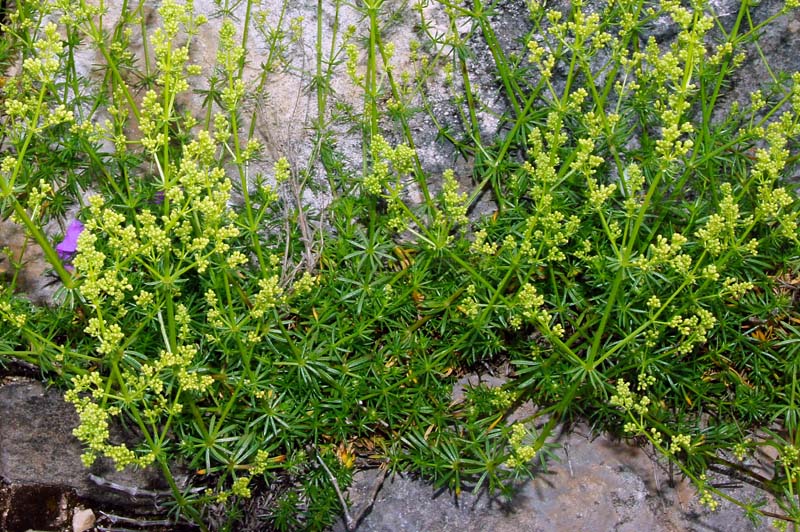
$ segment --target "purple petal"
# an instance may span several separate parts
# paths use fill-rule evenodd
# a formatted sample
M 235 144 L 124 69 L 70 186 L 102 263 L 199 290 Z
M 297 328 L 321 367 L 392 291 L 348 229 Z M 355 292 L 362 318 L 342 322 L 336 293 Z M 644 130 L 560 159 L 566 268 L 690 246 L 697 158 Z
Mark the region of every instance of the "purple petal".
M 76 219 L 72 221 L 67 229 L 63 240 L 56 246 L 56 250 L 59 256 L 62 260 L 68 260 L 76 251 L 78 238 L 84 229 L 84 225 Z

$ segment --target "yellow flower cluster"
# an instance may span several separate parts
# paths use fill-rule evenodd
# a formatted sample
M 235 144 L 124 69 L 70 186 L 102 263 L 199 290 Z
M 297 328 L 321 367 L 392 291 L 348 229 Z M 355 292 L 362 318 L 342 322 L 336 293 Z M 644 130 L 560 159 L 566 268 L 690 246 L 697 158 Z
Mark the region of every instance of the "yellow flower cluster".
M 466 203 L 467 197 L 466 193 L 459 193 L 459 186 L 452 169 L 447 169 L 443 175 L 443 188 L 442 192 L 443 200 L 443 209 L 449 223 L 454 226 L 466 226 L 469 221 L 467 217 L 468 204 Z
M 523 424 L 519 423 L 515 423 L 511 429 L 511 434 L 509 437 L 509 445 L 511 448 L 511 456 L 508 457 L 505 463 L 506 466 L 513 468 L 526 466 L 529 462 L 535 458 L 537 451 L 533 445 L 526 445 L 523 443 L 528 434 L 528 432 Z
M 268 311 L 272 309 L 282 301 L 283 291 L 279 284 L 279 278 L 276 274 L 267 278 L 263 278 L 258 281 L 259 291 L 255 296 L 253 302 L 253 306 L 250 312 L 252 317 L 258 319 L 263 317 Z
M 27 318 L 26 314 L 21 312 L 15 312 L 9 302 L 4 300 L 0 302 L 0 321 L 4 321 L 8 323 L 13 327 L 17 328 L 21 328 L 26 324 Z M 2 294 L 1 290 L 0 294 Z

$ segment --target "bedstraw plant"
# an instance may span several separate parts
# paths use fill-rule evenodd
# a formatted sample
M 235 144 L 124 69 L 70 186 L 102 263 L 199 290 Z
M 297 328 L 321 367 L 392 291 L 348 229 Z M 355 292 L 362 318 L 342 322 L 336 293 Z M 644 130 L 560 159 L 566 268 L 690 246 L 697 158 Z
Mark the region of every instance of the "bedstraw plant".
M 546 466 L 556 425 L 580 420 L 656 451 L 695 484 L 700 501 L 713 510 L 722 499 L 741 506 L 755 521 L 765 516 L 797 530 L 800 519 L 798 396 L 800 253 L 796 168 L 800 113 L 800 74 L 779 73 L 747 102 L 732 102 L 725 91 L 764 28 L 799 6 L 790 1 L 771 14 L 744 0 L 735 15 L 719 16 L 707 1 L 572 2 L 558 9 L 533 0 L 524 3 L 528 24 L 520 43 L 502 44 L 494 24 L 505 2 L 317 2 L 312 63 L 292 64 L 309 28 L 291 5 L 216 2 L 220 44 L 211 70 L 191 62 L 193 39 L 209 21 L 188 2 L 162 0 L 156 26 L 148 25 L 147 2 L 123 2 L 119 20 L 85 0 L 53 2 L 18 1 L 3 28 L 10 74 L 3 89 L 0 215 L 24 228 L 29 244 L 41 247 L 60 289 L 52 307 L 33 307 L 14 289 L 24 250 L 3 251 L 12 268 L 0 296 L 0 355 L 34 363 L 76 408 L 85 464 L 109 458 L 116 467 L 158 467 L 173 494 L 170 516 L 207 530 L 263 525 L 280 530 L 325 529 L 346 509 L 345 492 L 357 467 L 415 471 L 457 495 L 465 488 L 511 495 L 514 484 Z M 309 125 L 307 161 L 267 146 L 256 127 L 271 76 L 292 71 L 304 79 L 319 112 Z M 439 129 L 440 147 L 472 168 L 472 175 L 432 175 L 417 151 L 414 121 L 426 115 Z M 411 14 L 418 18 L 405 72 L 398 69 L 390 29 Z M 764 498 L 744 501 L 708 479 L 722 469 L 756 482 Z M 466 373 L 503 370 L 504 386 L 470 386 L 454 401 L 453 384 Z M 80 73 L 75 55 L 87 45 L 100 53 L 102 73 Z M 769 479 L 750 466 L 759 447 L 775 449 L 774 473 Z M 337 142 L 350 134 L 361 139 L 361 158 L 350 160 Z M 361 98 L 358 109 L 333 90 L 338 76 Z M 256 518 L 242 513 L 247 498 L 269 499 Z M 312 208 L 305 193 L 324 188 L 329 200 L 324 208 Z M 661 42 L 649 34 L 656 24 L 674 28 L 675 37 Z M 247 48 L 250 33 L 266 42 L 266 58 Z M 432 101 L 434 82 L 451 90 L 451 102 Z M 478 73 L 488 62 L 493 84 L 478 90 Z M 529 419 L 513 417 L 526 400 L 539 407 Z M 183 109 L 192 96 L 203 96 L 197 116 Z M 47 229 L 55 220 L 65 228 L 63 243 Z M 136 37 L 147 43 L 141 58 L 129 51 Z M 483 120 L 494 112 L 498 127 L 487 133 Z M 245 78 L 246 66 L 261 64 L 256 78 Z M 472 51 L 479 46 L 488 54 L 479 66 Z M 446 103 L 453 112 L 448 118 L 433 112 Z M 345 12 L 363 22 L 345 28 Z M 488 102 L 491 95 L 502 96 L 501 111 Z M 488 197 L 492 212 L 477 212 Z

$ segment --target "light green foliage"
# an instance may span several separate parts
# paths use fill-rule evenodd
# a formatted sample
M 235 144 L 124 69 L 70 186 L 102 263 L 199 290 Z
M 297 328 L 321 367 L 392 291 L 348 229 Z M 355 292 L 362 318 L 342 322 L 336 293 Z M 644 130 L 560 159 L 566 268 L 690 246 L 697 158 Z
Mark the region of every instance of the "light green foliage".
M 504 49 L 495 33 L 492 4 L 433 1 L 447 20 L 435 26 L 423 1 L 396 11 L 380 0 L 359 2 L 362 25 L 317 30 L 314 64 L 292 65 L 293 53 L 304 48 L 309 28 L 286 1 L 271 11 L 248 1 L 245 19 L 234 20 L 235 6 L 220 2 L 221 32 L 213 71 L 191 64 L 193 38 L 207 21 L 190 3 L 163 1 L 158 30 L 142 36 L 141 3 L 109 31 L 93 3 L 66 0 L 36 4 L 22 1 L 9 19 L 7 61 L 19 58 L 22 69 L 4 88 L 2 130 L 7 141 L 0 165 L 0 216 L 24 226 L 29 242 L 39 244 L 63 285 L 60 308 L 36 309 L 14 294 L 16 274 L 0 293 L 0 357 L 14 356 L 37 364 L 60 386 L 78 413 L 87 466 L 103 455 L 120 467 L 158 466 L 175 495 L 171 511 L 205 528 L 222 502 L 233 530 L 244 499 L 270 488 L 277 499 L 265 517 L 276 530 L 323 529 L 341 509 L 335 490 L 347 488 L 355 466 L 372 465 L 415 470 L 458 494 L 464 485 L 506 493 L 550 455 L 549 437 L 559 421 L 588 417 L 595 426 L 653 446 L 695 484 L 700 502 L 713 510 L 725 498 L 758 518 L 760 505 L 738 499 L 706 478 L 709 466 L 730 466 L 753 479 L 782 511 L 770 515 L 798 527 L 798 381 L 800 342 L 796 301 L 800 266 L 797 184 L 788 178 L 796 166 L 800 115 L 800 74 L 783 76 L 715 119 L 726 84 L 763 27 L 797 6 L 794 1 L 756 26 L 747 1 L 732 26 L 719 33 L 711 2 L 609 2 L 589 8 L 577 0 L 566 13 L 529 0 L 530 30 L 517 50 Z M 308 162 L 269 152 L 255 133 L 257 113 L 271 75 L 292 69 L 307 77 L 317 107 Z M 437 177 L 423 172 L 410 120 L 423 111 L 438 128 L 443 144 L 472 163 L 472 176 L 446 169 Z M 474 39 L 486 42 L 506 108 L 491 136 L 480 123 L 488 108 L 470 66 Z M 85 229 L 67 266 L 41 228 L 76 201 Z M 513 368 L 503 387 L 467 386 L 463 400 L 452 402 L 453 383 L 466 372 L 507 363 Z M 96 48 L 109 66 L 98 87 L 77 75 L 71 48 L 80 43 Z M 343 123 L 360 133 L 364 156 L 358 171 L 338 152 L 336 135 Z M 388 28 L 413 14 L 419 32 L 404 63 Z M 444 124 L 425 88 L 439 78 L 451 94 L 457 121 Z M 255 32 L 268 48 L 255 82 L 246 84 L 242 72 L 255 62 L 243 32 Z M 749 470 L 746 458 L 763 445 L 778 454 L 771 480 Z M 666 18 L 677 33 L 671 44 L 639 39 L 642 28 Z M 336 98 L 333 76 L 345 77 L 364 101 L 356 110 Z M 194 88 L 205 96 L 202 116 L 189 116 L 177 104 Z M 302 202 L 325 181 L 332 201 L 321 213 Z M 176 460 L 195 471 L 189 491 L 172 477 Z M 541 407 L 531 418 L 509 422 L 509 415 L 525 400 Z M 134 59 L 128 45 L 139 36 L 151 44 L 146 58 Z M 472 210 L 480 197 L 492 197 L 497 211 L 482 217 Z M 2 251 L 14 268 L 22 267 L 19 249 Z M 125 443 L 112 436 L 112 426 L 127 427 Z M 354 7 L 333 0 L 334 13 Z

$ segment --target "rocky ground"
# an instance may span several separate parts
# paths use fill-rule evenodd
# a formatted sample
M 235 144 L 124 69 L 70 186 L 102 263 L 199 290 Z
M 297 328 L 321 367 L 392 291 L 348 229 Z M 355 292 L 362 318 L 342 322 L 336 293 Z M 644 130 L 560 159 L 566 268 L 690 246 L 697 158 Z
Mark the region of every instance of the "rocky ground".
M 506 532 L 571 530 L 578 531 L 739 531 L 770 530 L 767 522 L 757 527 L 747 520 L 740 509 L 723 503 L 715 513 L 698 505 L 693 488 L 641 449 L 591 432 L 581 425 L 563 431 L 557 439 L 556 459 L 537 471 L 533 479 L 519 485 L 511 502 L 489 498 L 486 493 L 463 493 L 457 500 L 448 491 L 436 490 L 423 480 L 404 475 L 390 476 L 376 469 L 357 472 L 348 496 L 352 503 L 349 513 L 359 532 L 412 532 L 419 531 Z M 80 462 L 81 446 L 71 433 L 77 418 L 71 406 L 63 402 L 61 394 L 29 376 L 5 377 L 0 386 L 0 530 L 5 532 L 89 530 L 89 509 L 95 519 L 93 530 L 180 530 L 164 521 L 162 505 L 169 497 L 155 470 L 119 472 L 100 462 L 87 471 Z M 745 498 L 757 495 L 752 487 L 721 474 L 719 481 L 729 483 L 733 494 Z M 333 530 L 343 532 L 348 529 L 342 520 Z
M 577 427 L 557 440 L 564 446 L 557 453 L 560 461 L 537 473 L 534 479 L 521 485 L 510 503 L 502 504 L 484 495 L 463 494 L 457 502 L 447 492 L 436 492 L 425 482 L 402 476 L 386 479 L 377 494 L 372 511 L 366 514 L 357 527 L 358 532 L 384 532 L 415 531 L 444 532 L 454 531 L 473 532 L 494 531 L 498 532 L 597 531 L 639 532 L 714 531 L 718 532 L 768 530 L 768 525 L 756 526 L 746 520 L 740 509 L 723 505 L 715 512 L 710 512 L 697 504 L 693 488 L 679 478 L 674 478 L 641 449 L 600 437 L 592 438 L 585 427 Z M 354 492 L 359 493 L 376 481 L 376 472 L 360 472 Z M 737 495 L 753 491 L 742 485 L 736 488 Z M 340 523 L 336 531 L 346 530 Z

